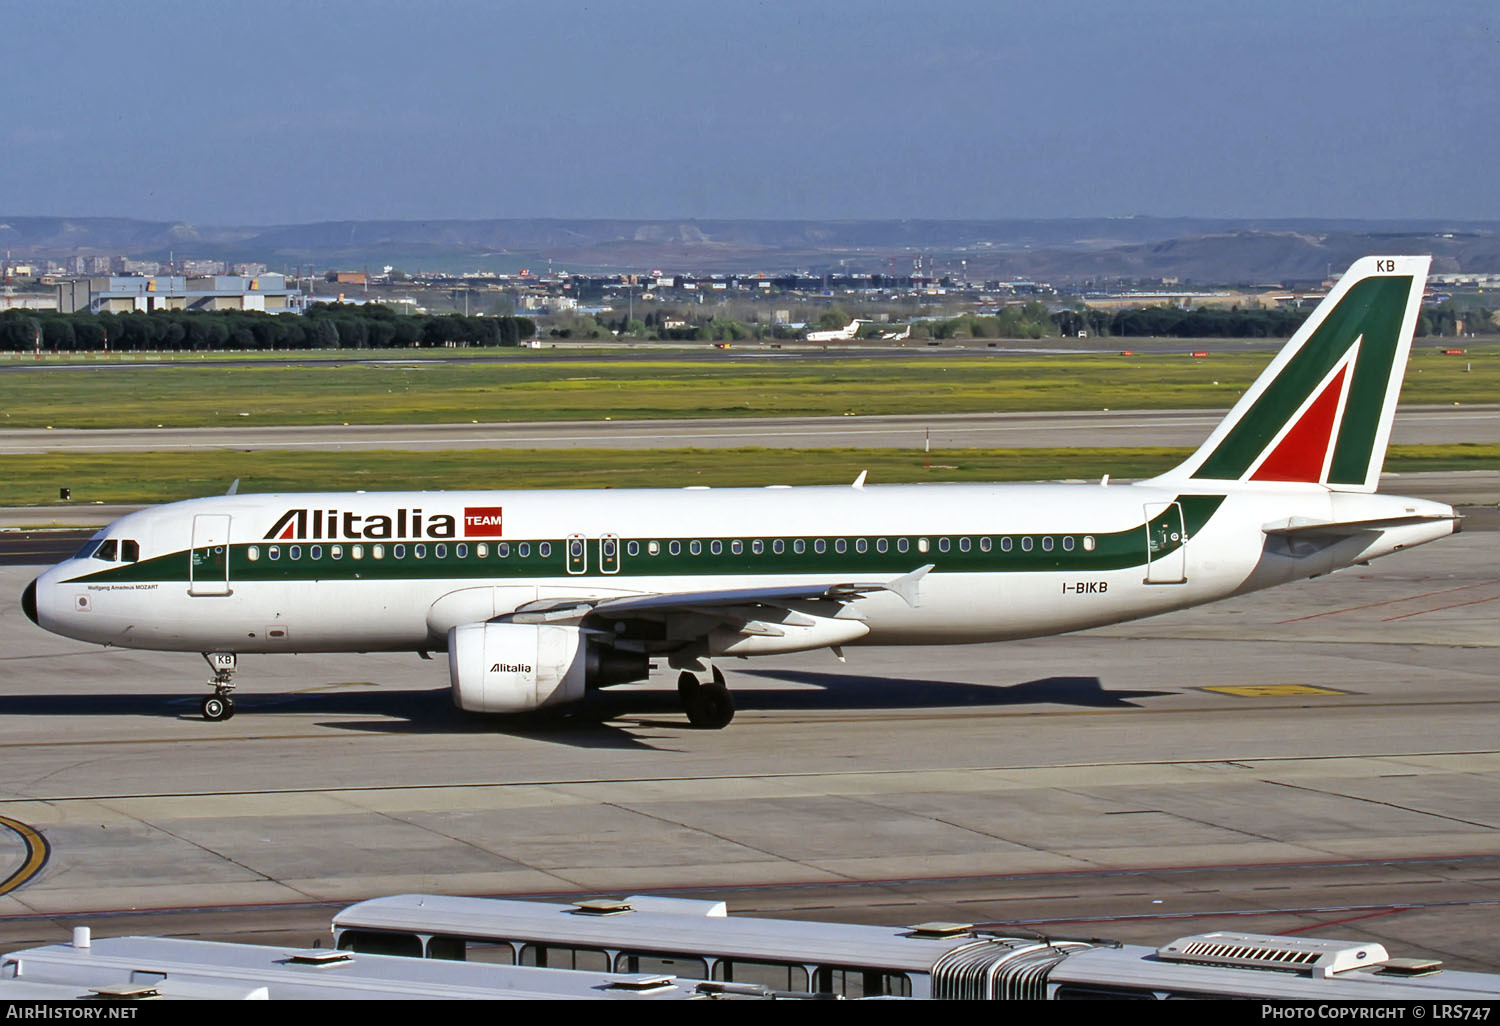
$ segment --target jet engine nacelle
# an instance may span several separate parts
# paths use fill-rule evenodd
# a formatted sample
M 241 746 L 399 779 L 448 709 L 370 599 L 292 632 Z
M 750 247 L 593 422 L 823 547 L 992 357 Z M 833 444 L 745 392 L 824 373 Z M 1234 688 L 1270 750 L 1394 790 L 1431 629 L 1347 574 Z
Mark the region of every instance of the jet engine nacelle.
M 522 713 L 582 700 L 588 688 L 642 679 L 649 675 L 648 659 L 642 654 L 621 652 L 593 643 L 578 627 L 486 622 L 461 625 L 448 630 L 448 650 L 454 703 L 465 711 L 484 713 Z

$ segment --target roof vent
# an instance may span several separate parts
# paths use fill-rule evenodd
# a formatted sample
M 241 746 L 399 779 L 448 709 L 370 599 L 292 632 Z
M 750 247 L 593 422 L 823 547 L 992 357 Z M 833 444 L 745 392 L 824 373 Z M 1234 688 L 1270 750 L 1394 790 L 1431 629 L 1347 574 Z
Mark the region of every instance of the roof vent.
M 908 936 L 918 938 L 949 938 L 966 934 L 974 930 L 973 924 L 941 921 L 931 921 L 913 925 L 909 927 L 910 932 Z
M 587 899 L 573 902 L 574 908 L 570 914 L 601 916 L 616 915 L 630 912 L 634 909 L 629 902 L 618 899 Z
M 1389 957 L 1383 945 L 1331 940 L 1222 932 L 1186 936 L 1157 949 L 1157 955 L 1164 960 L 1197 964 L 1280 970 L 1302 973 L 1319 978 L 1355 969 L 1385 964 Z
M 353 962 L 353 954 L 346 950 L 315 948 L 290 952 L 284 960 L 284 964 L 307 965 L 319 967 L 324 967 Z
M 96 998 L 106 1000 L 138 1000 L 151 999 L 160 997 L 158 986 L 154 984 L 130 983 L 113 983 L 90 988 L 91 995 Z
M 636 991 L 646 991 L 670 987 L 675 984 L 676 977 L 671 975 L 647 974 L 631 974 L 612 978 L 609 984 L 609 988 Z
M 1441 960 L 1412 958 L 1393 958 L 1386 961 L 1378 971 L 1378 975 L 1384 975 L 1404 977 L 1414 977 L 1431 975 L 1442 971 L 1444 964 Z

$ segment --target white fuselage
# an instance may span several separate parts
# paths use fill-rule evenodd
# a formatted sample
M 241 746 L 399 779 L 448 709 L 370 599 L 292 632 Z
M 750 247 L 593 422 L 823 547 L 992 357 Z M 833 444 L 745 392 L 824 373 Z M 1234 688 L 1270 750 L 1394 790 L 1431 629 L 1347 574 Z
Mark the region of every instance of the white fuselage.
M 134 541 L 140 552 L 131 562 L 76 557 L 45 572 L 36 582 L 37 623 L 57 634 L 110 646 L 197 652 L 316 652 L 442 649 L 449 628 L 503 615 L 537 600 L 705 591 L 823 581 L 881 584 L 931 563 L 914 604 L 889 591 L 860 595 L 837 615 L 850 629 L 780 638 L 743 638 L 713 654 L 765 654 L 838 644 L 917 645 L 992 641 L 1047 635 L 1140 618 L 1331 571 L 1452 533 L 1451 508 L 1424 500 L 1336 491 L 1317 485 L 1230 487 L 1195 493 L 1144 485 L 980 485 L 496 492 L 355 493 L 222 496 L 158 506 L 121 518 L 95 537 Z M 1405 517 L 1440 519 L 1364 531 L 1314 544 L 1281 544 L 1263 528 L 1290 520 L 1345 523 Z

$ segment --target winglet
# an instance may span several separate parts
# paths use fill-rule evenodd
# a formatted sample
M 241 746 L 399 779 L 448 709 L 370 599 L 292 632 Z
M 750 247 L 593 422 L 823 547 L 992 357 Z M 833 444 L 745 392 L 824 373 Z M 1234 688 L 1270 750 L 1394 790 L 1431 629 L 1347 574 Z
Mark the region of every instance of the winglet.
M 919 588 L 921 580 L 934 568 L 935 564 L 926 564 L 911 572 L 886 583 L 885 589 L 896 594 L 911 607 L 915 608 L 920 605 Z

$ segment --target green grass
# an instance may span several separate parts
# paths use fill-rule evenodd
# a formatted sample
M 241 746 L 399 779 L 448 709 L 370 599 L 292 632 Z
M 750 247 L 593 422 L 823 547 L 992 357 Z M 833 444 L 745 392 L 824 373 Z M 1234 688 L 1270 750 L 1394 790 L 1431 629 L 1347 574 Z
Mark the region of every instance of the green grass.
M 54 453 L 5 457 L 0 486 L 0 506 L 55 504 L 59 487 L 71 487 L 74 504 L 103 503 L 152 504 L 224 492 L 235 477 L 241 479 L 240 492 L 442 489 L 490 489 L 719 486 L 754 486 L 772 484 L 845 484 L 867 469 L 871 484 L 941 481 L 1014 481 L 1146 477 L 1172 467 L 1191 450 L 1159 447 L 1142 449 L 963 449 L 934 452 L 928 469 L 919 451 L 884 449 L 730 449 L 513 451 L 505 450 L 310 452 L 272 450 L 249 452 L 162 452 L 115 455 Z M 1392 446 L 1385 467 L 1394 472 L 1500 469 L 1500 444 Z
M 914 414 L 1091 409 L 1227 408 L 1268 362 L 1271 350 L 1250 352 L 1238 348 L 1198 360 L 1184 355 L 998 355 L 955 357 L 935 353 L 883 359 L 839 358 L 778 361 L 737 359 L 705 360 L 577 358 L 558 362 L 363 364 L 268 363 L 248 366 L 184 365 L 146 369 L 83 369 L 0 372 L 0 427 L 100 428 L 363 423 L 413 423 L 865 414 Z M 1486 343 L 1462 357 L 1444 356 L 1429 344 L 1414 351 L 1402 398 L 1406 404 L 1500 402 L 1500 346 Z

